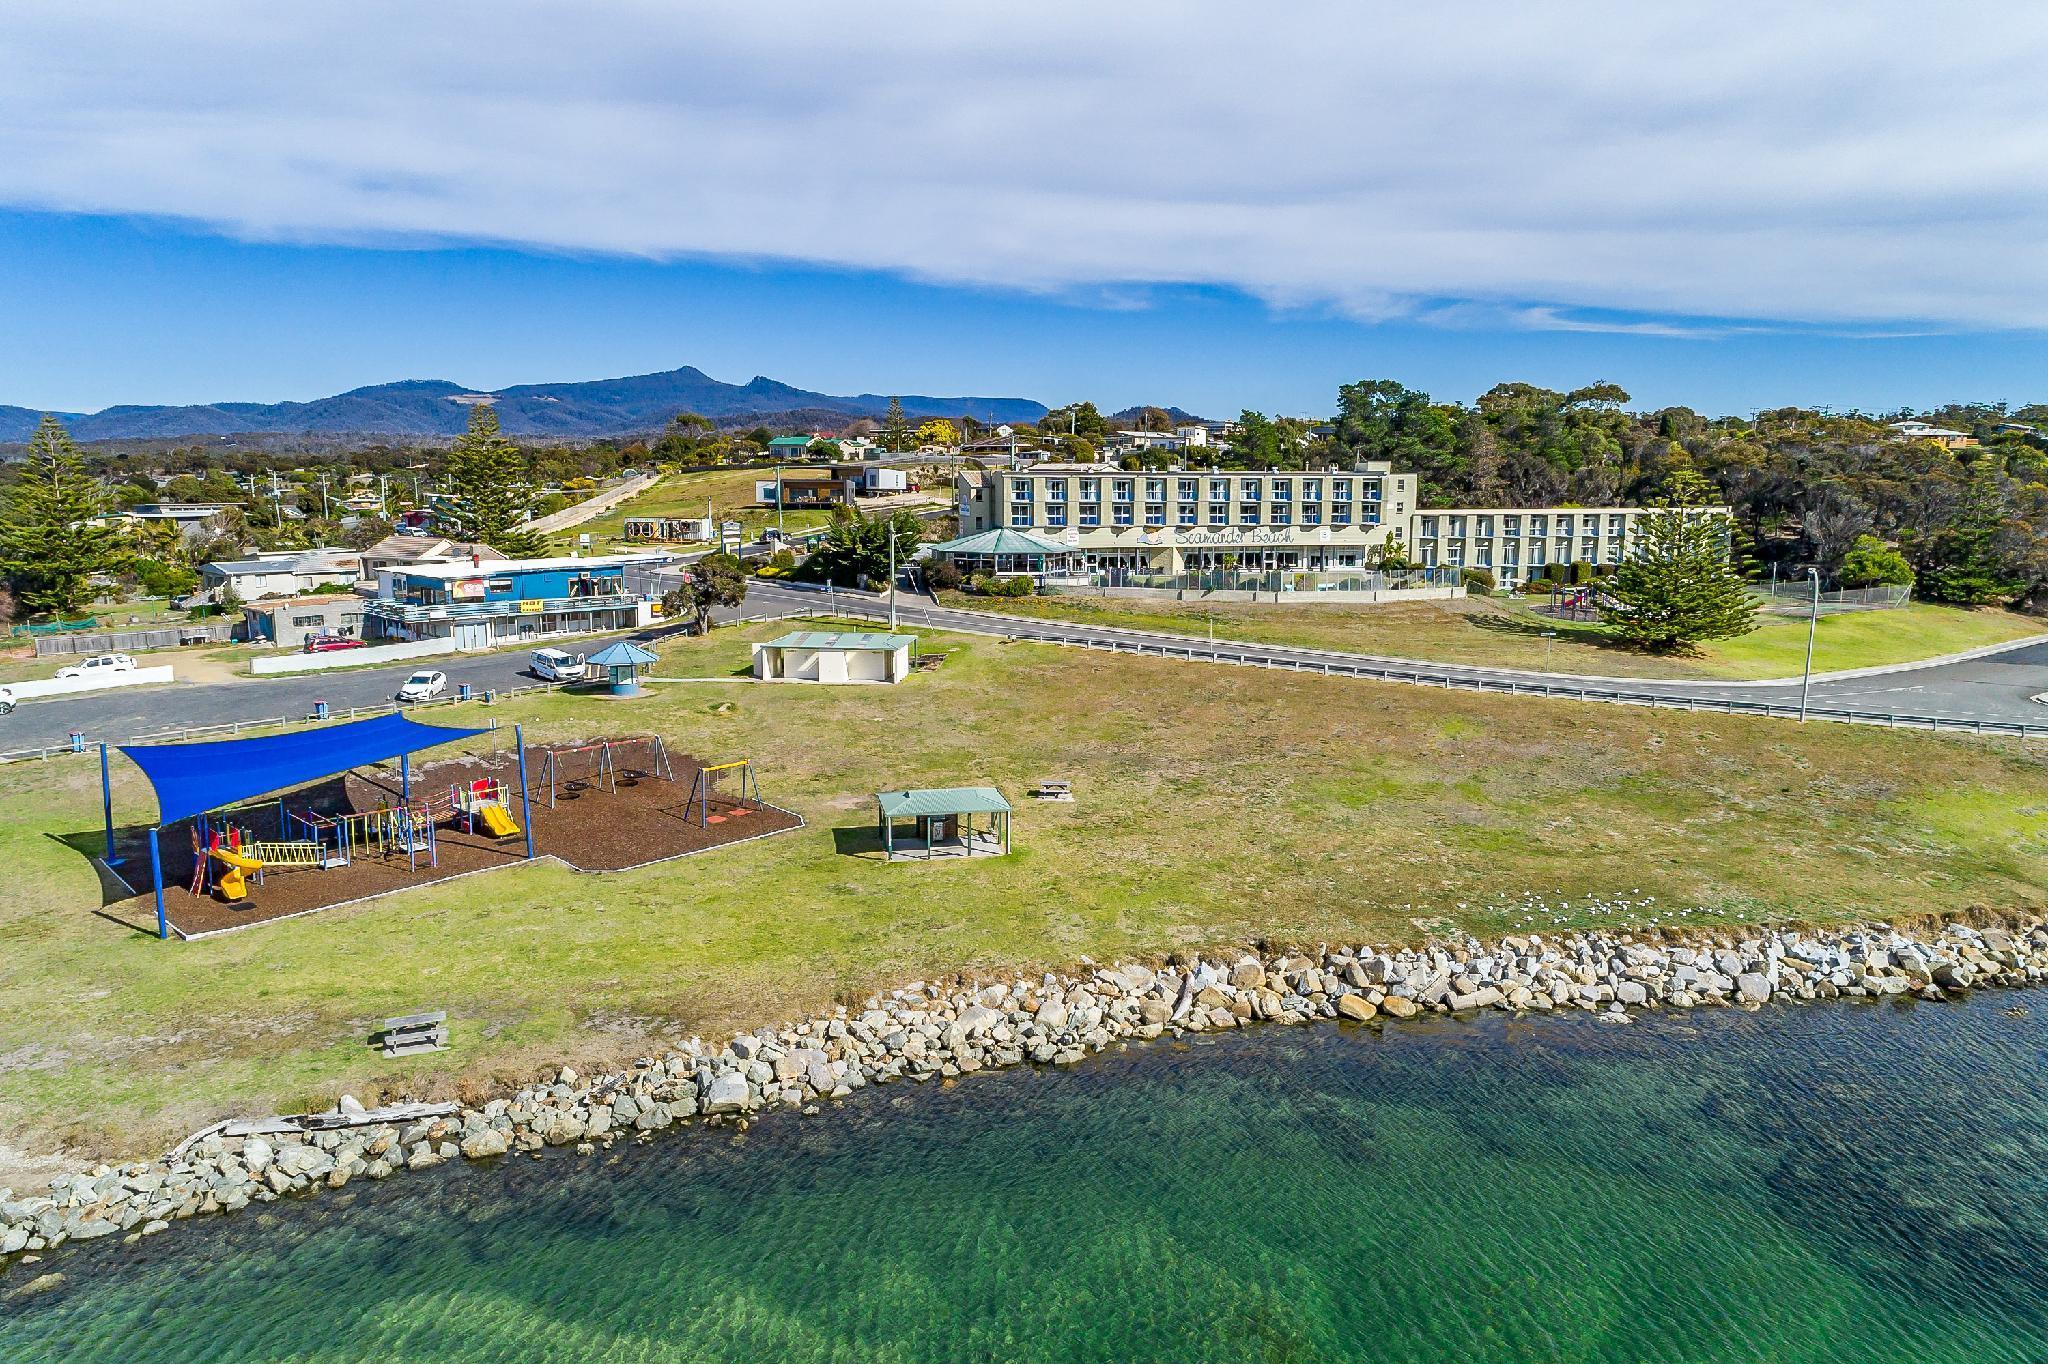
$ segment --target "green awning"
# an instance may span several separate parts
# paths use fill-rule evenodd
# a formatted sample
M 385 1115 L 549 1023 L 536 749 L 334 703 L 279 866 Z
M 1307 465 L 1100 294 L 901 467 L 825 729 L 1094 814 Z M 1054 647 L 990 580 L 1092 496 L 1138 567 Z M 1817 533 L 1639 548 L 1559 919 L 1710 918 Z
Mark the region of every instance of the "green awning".
M 1005 528 L 997 528 L 933 545 L 930 552 L 939 555 L 975 556 L 1009 555 L 1069 555 L 1081 553 L 1078 548 L 1029 533 Z
M 952 788 L 912 789 L 876 793 L 881 818 L 893 820 L 961 814 L 984 814 L 1009 813 L 1012 807 L 996 788 L 985 786 Z

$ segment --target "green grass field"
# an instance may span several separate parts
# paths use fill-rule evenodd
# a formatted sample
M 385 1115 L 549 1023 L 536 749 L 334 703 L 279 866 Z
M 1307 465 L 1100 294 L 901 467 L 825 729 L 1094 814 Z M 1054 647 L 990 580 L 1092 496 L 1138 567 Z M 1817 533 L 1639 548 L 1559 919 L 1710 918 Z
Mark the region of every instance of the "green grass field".
M 1325 648 L 1427 661 L 1476 664 L 1601 676 L 1684 677 L 1743 680 L 1797 677 L 1803 668 L 1808 626 L 1805 619 L 1761 614 L 1759 629 L 1737 639 L 1708 642 L 1695 654 L 1681 657 L 1647 656 L 1625 648 L 1604 625 L 1555 620 L 1539 614 L 1522 600 L 1474 597 L 1452 602 L 1389 603 L 1358 607 L 1233 603 L 1215 605 L 1077 596 L 993 599 L 955 592 L 943 594 L 946 605 L 996 612 L 1184 634 L 1259 643 Z M 2048 633 L 2048 621 L 1998 609 L 1975 610 L 1917 604 L 1898 609 L 1823 616 L 1816 633 L 1814 667 L 1821 672 L 1909 662 Z
M 756 481 L 775 476 L 772 469 L 713 469 L 672 472 L 645 492 L 605 514 L 555 535 L 557 547 L 575 547 L 579 535 L 589 533 L 593 552 L 608 552 L 626 544 L 621 535 L 624 519 L 633 516 L 703 517 L 709 504 L 718 520 L 739 520 L 750 539 L 777 522 L 775 510 L 756 501 Z M 829 511 L 795 509 L 784 512 L 781 524 L 787 531 L 796 532 L 829 524 Z
M 97 874 L 79 850 L 98 837 L 97 764 L 84 760 L 0 767 L 0 1133 L 19 1151 L 71 1144 L 73 1157 L 138 1153 L 218 1116 L 326 1106 L 338 1095 L 473 1095 L 566 1061 L 586 1068 L 741 1024 L 769 1022 L 926 974 L 1051 964 L 1246 940 L 1415 940 L 1434 928 L 1503 929 L 1502 896 L 1655 896 L 1630 914 L 1689 923 L 1821 920 L 2048 907 L 2048 753 L 1919 734 L 1452 693 L 971 638 L 927 637 L 947 663 L 896 688 L 769 686 L 737 681 L 749 644 L 781 625 L 664 642 L 661 675 L 694 677 L 632 704 L 548 694 L 497 707 L 540 740 L 658 730 L 679 753 L 755 760 L 765 796 L 804 815 L 806 830 L 633 872 L 594 876 L 539 862 L 193 944 L 162 944 L 101 918 Z M 891 865 L 867 857 L 877 788 L 991 782 L 1013 796 L 1044 775 L 1072 780 L 1074 805 L 1019 805 L 1013 858 Z M 381 1017 L 428 1006 L 450 1011 L 455 1045 L 449 1053 L 386 1063 L 363 1043 Z M 152 809 L 135 769 L 116 763 L 118 812 L 132 820 Z M 484 717 L 476 706 L 430 716 L 448 723 Z

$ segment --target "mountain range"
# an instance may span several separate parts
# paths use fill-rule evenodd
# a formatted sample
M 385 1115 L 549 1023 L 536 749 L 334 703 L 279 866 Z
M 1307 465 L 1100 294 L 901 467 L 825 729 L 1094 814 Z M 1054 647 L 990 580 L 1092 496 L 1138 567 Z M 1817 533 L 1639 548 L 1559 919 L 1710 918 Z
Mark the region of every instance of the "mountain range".
M 441 380 L 402 380 L 304 402 L 258 403 L 227 402 L 178 406 L 119 405 L 91 413 L 58 413 L 79 441 L 152 440 L 243 435 L 434 438 L 458 435 L 467 425 L 470 408 L 481 398 L 493 399 L 505 433 L 517 437 L 567 440 L 627 436 L 659 431 L 677 412 L 697 412 L 725 426 L 789 416 L 793 425 L 817 425 L 821 419 L 879 418 L 887 412 L 891 395 L 836 396 L 802 389 L 760 376 L 742 385 L 720 382 L 691 366 L 659 373 L 596 381 L 523 385 L 488 392 Z M 997 397 L 946 397 L 898 394 L 910 417 L 970 415 L 983 422 L 1036 422 L 1048 409 L 1034 400 Z M 26 441 L 44 414 L 30 409 L 0 405 L 0 442 Z

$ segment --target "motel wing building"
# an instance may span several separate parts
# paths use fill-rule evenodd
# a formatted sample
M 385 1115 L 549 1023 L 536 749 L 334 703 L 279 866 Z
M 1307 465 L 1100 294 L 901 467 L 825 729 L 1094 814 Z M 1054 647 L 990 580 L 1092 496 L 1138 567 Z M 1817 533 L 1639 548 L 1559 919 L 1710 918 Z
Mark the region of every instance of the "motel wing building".
M 1639 508 L 1418 508 L 1415 475 L 1373 462 L 1316 470 L 1121 469 L 1101 464 L 1042 464 L 1018 470 L 966 470 L 955 482 L 961 536 L 997 529 L 1020 531 L 1068 546 L 1084 556 L 1088 570 L 1182 574 L 1228 568 L 1321 571 L 1371 568 L 1390 543 L 1399 542 L 1416 566 L 1485 568 L 1503 582 L 1531 579 L 1550 563 L 1619 564 L 1637 524 L 1652 510 Z

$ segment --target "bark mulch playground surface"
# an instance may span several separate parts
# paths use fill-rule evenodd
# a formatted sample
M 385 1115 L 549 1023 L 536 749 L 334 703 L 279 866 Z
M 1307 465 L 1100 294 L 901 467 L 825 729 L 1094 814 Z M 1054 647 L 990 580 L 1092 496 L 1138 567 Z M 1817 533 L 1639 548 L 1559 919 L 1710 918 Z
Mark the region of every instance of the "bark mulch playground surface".
M 598 783 L 592 764 L 571 753 L 560 760 L 569 777 L 556 779 L 552 809 L 546 784 L 538 782 L 544 749 L 530 747 L 527 754 L 536 856 L 552 856 L 582 871 L 621 870 L 801 827 L 801 818 L 777 807 L 713 796 L 704 822 L 694 807 L 683 817 L 700 764 L 686 755 L 670 755 L 673 779 L 654 775 L 632 759 L 620 758 L 612 777 Z M 187 937 L 247 926 L 524 861 L 524 833 L 494 840 L 478 822 L 474 833 L 466 832 L 460 815 L 435 826 L 436 866 L 422 854 L 415 869 L 404 852 L 358 854 L 348 866 L 268 868 L 260 885 L 250 875 L 247 898 L 230 904 L 213 894 L 191 894 L 195 858 L 189 821 L 169 826 L 161 834 L 166 916 L 177 933 Z M 365 812 L 400 804 L 400 776 L 394 765 L 358 770 L 287 794 L 283 802 L 292 810 Z M 517 762 L 508 754 L 494 760 L 467 758 L 413 766 L 413 799 L 489 776 L 504 784 L 512 819 L 521 822 Z M 115 899 L 101 912 L 154 934 L 154 900 L 148 889 L 147 830 L 131 830 L 116 836 L 124 876 L 144 893 Z M 236 810 L 229 818 L 261 841 L 278 838 L 276 801 Z

